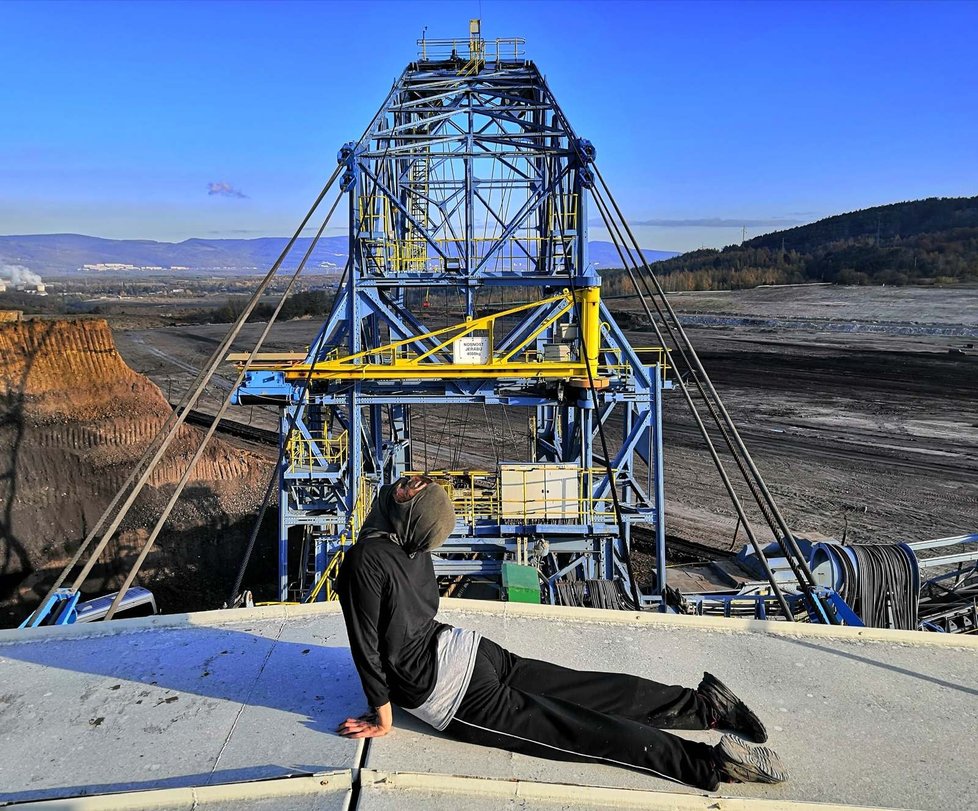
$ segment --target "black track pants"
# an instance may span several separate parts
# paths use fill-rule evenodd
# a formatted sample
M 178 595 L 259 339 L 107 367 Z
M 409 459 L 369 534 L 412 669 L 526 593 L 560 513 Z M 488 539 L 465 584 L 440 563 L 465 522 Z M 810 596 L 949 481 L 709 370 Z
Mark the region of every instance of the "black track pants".
M 679 738 L 660 729 L 707 729 L 711 722 L 706 702 L 693 690 L 677 686 L 668 686 L 626 674 L 579 672 L 545 662 L 518 657 L 485 638 L 481 640 L 472 679 L 457 713 L 445 732 L 458 740 L 556 760 L 608 763 L 709 790 L 717 789 L 719 780 L 710 745 Z

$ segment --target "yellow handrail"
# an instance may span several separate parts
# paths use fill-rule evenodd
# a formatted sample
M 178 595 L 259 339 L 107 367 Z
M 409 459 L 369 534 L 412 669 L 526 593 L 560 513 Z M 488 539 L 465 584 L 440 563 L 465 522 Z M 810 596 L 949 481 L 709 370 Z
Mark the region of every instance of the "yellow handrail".
M 316 584 L 304 602 L 309 603 L 314 602 L 321 591 L 325 590 L 325 600 L 334 601 L 339 598 L 333 588 L 333 584 L 344 559 L 346 548 L 356 542 L 359 533 L 373 500 L 373 488 L 370 483 L 365 477 L 360 477 L 357 500 L 352 511 L 349 524 L 339 538 L 339 547 L 333 555 Z
M 444 486 L 449 493 L 458 516 L 471 525 L 478 519 L 514 524 L 533 523 L 547 523 L 554 520 L 572 520 L 587 523 L 615 520 L 615 514 L 610 496 L 597 498 L 593 496 L 596 477 L 606 476 L 607 471 L 602 468 L 578 468 L 574 470 L 577 494 L 568 498 L 540 497 L 538 483 L 531 483 L 529 479 L 538 475 L 548 465 L 541 463 L 523 471 L 511 470 L 509 474 L 522 473 L 522 480 L 519 485 L 519 497 L 514 499 L 511 488 L 504 503 L 499 472 L 479 471 L 409 471 L 405 475 L 427 475 Z M 477 486 L 477 479 L 489 480 L 491 484 L 487 487 Z M 570 466 L 561 465 L 565 470 Z
M 296 430 L 292 430 L 286 442 L 286 455 L 289 460 L 289 472 L 303 471 L 312 472 L 323 468 L 322 459 L 328 467 L 341 467 L 348 459 L 348 431 L 344 430 L 335 436 L 324 435 L 314 439 L 308 439 Z

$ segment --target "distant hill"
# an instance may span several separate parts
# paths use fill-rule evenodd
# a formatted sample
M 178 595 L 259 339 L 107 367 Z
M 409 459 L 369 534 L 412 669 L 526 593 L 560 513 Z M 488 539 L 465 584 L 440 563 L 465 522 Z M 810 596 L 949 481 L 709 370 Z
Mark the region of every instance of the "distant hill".
M 39 274 L 75 272 L 87 264 L 122 264 L 140 267 L 180 267 L 198 270 L 252 271 L 267 270 L 288 242 L 286 238 L 272 237 L 252 239 L 190 239 L 177 243 L 161 242 L 149 240 L 114 240 L 75 234 L 43 234 L 18 236 L 0 236 L 0 264 L 22 265 Z M 342 267 L 346 261 L 348 239 L 344 236 L 322 238 L 310 260 L 311 266 Z M 309 246 L 310 238 L 299 239 L 295 252 L 297 262 Z
M 784 244 L 784 248 L 802 253 L 817 253 L 829 246 L 858 242 L 867 242 L 875 245 L 878 237 L 880 248 L 901 244 L 916 237 L 942 235 L 945 240 L 961 240 L 962 230 L 974 232 L 978 227 L 978 196 L 965 198 L 934 198 L 884 205 L 833 216 L 805 225 L 752 238 L 745 243 L 747 247 L 778 249 Z
M 614 267 L 622 265 L 618 251 L 612 242 L 600 241 L 590 241 L 588 245 L 590 262 L 600 268 Z M 648 249 L 643 249 L 643 254 L 648 262 L 659 262 L 681 255 L 677 252 L 673 252 Z
M 85 265 L 108 264 L 121 264 L 139 267 L 188 268 L 197 271 L 215 271 L 249 273 L 268 270 L 288 241 L 285 237 L 270 237 L 254 239 L 189 239 L 178 243 L 160 242 L 148 240 L 113 240 L 74 234 L 44 234 L 19 236 L 0 236 L 0 265 L 21 265 L 40 275 L 76 272 Z M 322 238 L 310 260 L 309 270 L 342 268 L 347 261 L 348 239 L 345 235 Z M 601 268 L 621 263 L 612 243 L 596 241 L 589 243 L 591 261 Z M 301 238 L 292 252 L 292 266 L 296 264 L 309 246 L 311 238 Z M 649 262 L 677 256 L 674 252 L 645 250 Z
M 762 284 L 798 283 L 815 281 L 848 284 L 903 284 L 933 281 L 946 283 L 978 279 L 978 197 L 961 198 L 932 198 L 875 207 L 829 217 L 811 224 L 767 234 L 721 250 L 701 249 L 657 263 L 656 273 L 666 290 L 701 290 L 752 287 Z M 606 274 L 606 286 L 614 292 L 631 290 L 622 272 Z

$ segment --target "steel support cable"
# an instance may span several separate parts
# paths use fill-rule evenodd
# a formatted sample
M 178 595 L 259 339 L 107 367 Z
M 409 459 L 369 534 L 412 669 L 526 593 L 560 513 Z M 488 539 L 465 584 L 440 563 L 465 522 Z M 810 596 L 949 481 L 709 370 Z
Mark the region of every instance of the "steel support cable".
M 426 473 L 429 469 L 428 434 L 428 429 L 427 420 L 423 412 L 420 419 L 421 429 L 419 433 L 424 450 L 424 456 L 423 469 Z M 413 438 L 414 434 L 414 414 L 413 409 L 409 411 L 410 429 L 409 436 Z M 413 446 L 412 448 L 412 465 L 414 461 Z
M 180 413 L 114 519 L 105 533 L 83 569 L 76 578 L 72 589 L 76 590 L 87 577 L 101 553 L 126 516 L 168 448 L 177 435 L 186 418 L 219 366 L 224 360 L 225 355 L 278 270 L 308 222 L 339 175 L 341 167 L 337 167 L 297 229 L 271 268 L 259 284 L 251 298 L 207 364 L 205 375 L 193 392 L 184 411 Z
M 788 620 L 793 622 L 793 615 L 779 585 L 776 580 L 753 529 L 713 442 L 699 413 L 686 384 L 681 376 L 677 376 L 677 381 L 699 430 L 704 439 L 711 457 L 740 521 L 743 525 L 749 541 L 757 554 L 765 575 L 782 610 Z M 641 303 L 661 345 L 666 346 L 665 339 L 631 268 L 615 238 L 615 224 L 611 219 L 599 196 L 594 194 L 595 201 L 612 237 L 613 242 L 637 292 Z
M 125 516 L 163 454 L 175 436 L 190 410 L 215 372 L 234 339 L 297 240 L 303 230 L 339 175 L 343 167 L 339 165 L 333 172 L 286 246 L 262 281 L 229 333 L 214 352 L 205 367 L 206 372 L 202 381 L 200 372 L 188 391 L 193 391 L 192 395 L 184 397 L 186 403 L 182 412 L 177 416 L 176 423 L 168 429 L 165 424 L 160 433 L 167 431 L 163 447 L 154 454 L 149 467 L 140 478 L 135 490 L 131 493 L 111 529 L 104 535 L 82 572 L 73 583 L 72 589 L 77 590 L 87 577 L 101 553 Z M 357 142 L 359 146 L 378 122 L 398 88 L 399 80 L 393 84 L 386 98 Z M 125 491 L 128 481 L 118 495 Z M 114 499 L 114 504 L 118 504 L 118 499 Z
M 677 340 L 657 301 L 645 283 L 640 286 L 632 266 L 636 264 L 631 251 L 627 245 L 620 245 L 615 239 L 623 241 L 620 231 L 599 194 L 595 194 L 594 199 L 613 238 L 613 242 L 661 345 L 665 347 L 666 343 L 658 324 L 647 303 L 647 294 L 689 370 L 700 396 L 725 440 L 728 448 L 775 539 L 779 537 L 774 523 L 768 512 L 728 434 L 689 362 L 682 344 Z M 715 466 L 738 514 L 739 523 L 744 525 L 746 533 L 760 560 L 776 595 L 780 595 L 780 589 L 774 580 L 761 547 L 717 452 L 716 447 L 704 423 L 681 375 L 676 376 L 691 413 L 711 455 Z M 790 564 L 790 555 L 782 548 Z M 782 609 L 787 611 L 787 603 L 782 603 Z M 628 260 L 623 253 L 623 247 L 628 255 Z
M 785 615 L 789 620 L 793 620 L 793 615 L 775 578 L 736 492 L 694 403 L 685 382 L 681 377 L 677 377 L 677 381 L 706 444 L 711 457 L 724 485 L 752 546 L 756 552 L 767 579 Z M 622 253 L 619 244 L 614 243 L 639 296 L 640 300 L 661 345 L 666 346 L 665 340 L 632 271 Z M 601 201 L 595 196 L 596 201 L 601 211 Z M 607 214 L 602 211 L 603 216 L 608 223 Z
M 279 469 L 284 457 L 285 446 L 283 442 L 280 446 L 275 466 L 263 499 L 258 518 L 252 530 L 234 586 L 227 602 L 228 606 L 233 604 L 237 597 L 256 542 L 258 533 L 264 518 L 274 485 L 278 479 Z M 300 385 L 301 389 L 300 402 L 304 397 L 311 383 L 314 365 L 311 365 Z M 283 436 L 287 437 L 295 427 L 299 416 L 299 409 L 293 409 Z M 310 353 L 312 357 L 318 358 L 327 336 L 325 332 L 321 332 L 317 341 L 315 350 Z M 337 288 L 338 290 L 342 288 L 350 268 L 349 260 Z M 305 557 L 304 552 L 299 558 L 304 561 Z
M 487 430 L 491 443 L 498 470 L 500 463 L 499 449 L 497 445 L 495 431 L 495 423 L 490 420 L 488 409 L 484 400 L 482 404 Z
M 176 411 L 173 411 L 156 437 L 151 441 L 143 455 L 138 461 L 124 483 L 119 489 L 76 551 L 73 556 L 60 573 L 39 604 L 39 608 L 32 612 L 31 617 L 46 604 L 53 595 L 62 585 L 81 558 L 91 543 L 98 534 L 106 520 L 117 506 L 153 453 L 157 443 L 162 436 L 170 421 L 176 419 Z
M 766 501 L 781 533 L 776 539 L 781 547 L 792 554 L 786 554 L 786 558 L 793 571 L 804 594 L 827 624 L 832 623 L 832 615 L 827 611 L 815 593 L 814 579 L 795 538 L 781 513 L 729 414 L 723 404 L 665 293 L 643 256 L 643 263 L 646 273 L 656 287 L 658 295 L 675 325 L 676 330 L 683 340 L 694 363 L 694 369 L 704 382 L 727 426 L 734 441 Z M 606 184 L 599 170 L 595 167 L 595 174 L 608 196 L 635 250 L 642 256 L 640 246 Z
M 636 291 L 645 305 L 645 294 L 651 299 L 661 320 L 687 368 L 701 398 L 725 442 L 746 483 L 775 539 L 779 537 L 776 523 L 757 489 L 720 416 L 707 394 L 690 360 L 682 343 L 677 338 L 655 296 L 642 275 L 637 278 L 632 271 L 640 268 L 627 244 L 622 246 L 629 256 L 627 261 L 622 254 L 622 247 L 616 246 Z M 604 217 L 607 226 L 621 239 L 621 232 L 609 214 Z M 665 347 L 665 341 L 647 306 L 646 311 L 660 341 Z M 701 432 L 708 444 L 712 445 L 712 439 L 702 428 Z M 598 195 L 594 195 L 600 210 L 602 202 Z M 641 287 L 645 289 L 644 295 L 637 280 L 642 282 Z
M 232 605 L 237 597 L 266 513 L 285 453 L 285 441 L 280 443 L 276 462 L 262 501 L 258 516 L 252 530 L 233 586 L 226 605 Z M 304 268 L 314 249 L 320 240 L 342 196 L 342 191 L 333 204 L 290 281 L 276 309 L 272 315 L 265 333 L 261 336 L 255 350 L 263 343 L 268 329 L 277 318 L 289 292 Z M 299 402 L 303 400 L 311 385 L 314 371 L 327 336 L 324 328 L 320 332 L 314 348 L 310 347 L 310 355 L 314 360 L 300 384 Z M 299 417 L 299 408 L 294 408 L 282 437 L 286 438 L 294 430 Z M 352 266 L 352 257 L 349 257 L 337 286 L 337 295 L 343 289 Z M 305 540 L 300 560 L 305 561 L 306 557 Z M 385 160 L 389 149 L 389 143 L 381 159 Z M 304 567 L 299 574 L 304 579 L 305 572 Z M 376 181 L 370 196 L 376 192 Z M 371 125 L 360 139 L 366 137 Z M 247 366 L 252 361 L 250 357 Z
M 153 452 L 157 443 L 163 441 L 167 447 L 214 372 L 210 366 L 213 361 L 223 359 L 230 343 L 226 337 L 194 379 L 176 407 L 154 438 L 126 481 L 119 489 L 71 560 L 62 571 L 39 605 L 44 605 L 65 580 L 100 530 L 106 519 L 113 511 L 142 468 L 152 456 L 149 473 L 155 466 L 163 454 Z M 298 237 L 302 230 L 338 175 L 342 167 L 338 167 L 331 176 L 300 226 L 263 281 L 250 304 L 249 313 Z M 118 525 L 116 524 L 102 539 L 81 573 L 76 578 L 71 588 L 76 591 L 88 576 Z M 361 143 L 380 118 L 397 89 L 400 81 L 396 81 L 357 143 Z M 148 478 L 145 471 L 123 510 L 123 518 Z M 243 313 L 238 322 L 243 323 L 248 317 Z M 206 381 L 201 382 L 207 368 Z
M 611 193 L 599 169 L 595 166 L 595 174 L 612 205 L 644 267 L 647 276 L 655 286 L 658 296 L 675 326 L 676 331 L 688 349 L 688 356 L 692 360 L 691 369 L 706 386 L 730 431 L 730 435 L 742 455 L 769 507 L 778 527 L 799 560 L 803 562 L 803 557 L 794 538 L 743 441 L 693 346 L 657 278 L 648 266 L 636 239 L 621 210 Z M 807 565 L 803 564 L 802 572 L 811 587 L 815 584 Z M 676 341 L 675 337 L 666 319 L 664 322 Z M 683 351 L 684 358 L 688 357 L 687 352 Z
M 437 444 L 432 455 L 433 459 L 436 461 L 442 458 L 442 449 L 445 442 L 446 433 L 449 429 L 452 413 L 452 405 L 450 402 L 447 407 L 441 431 L 438 437 Z M 430 471 L 430 467 L 426 467 L 426 472 Z M 451 465 L 445 466 L 450 469 Z
M 636 277 L 633 270 L 640 270 L 639 265 L 627 244 L 621 246 L 628 255 L 627 261 L 622 254 L 621 250 L 616 242 L 616 247 L 637 292 L 644 303 L 646 294 L 651 299 L 661 320 L 687 368 L 699 394 L 723 439 L 775 540 L 779 537 L 777 526 L 754 482 L 719 414 L 710 399 L 693 367 L 683 345 L 677 338 L 655 296 L 649 288 L 643 276 Z M 646 306 L 649 318 L 663 346 L 662 334 Z M 606 225 L 610 220 L 609 231 L 613 225 L 616 233 L 621 239 L 621 231 L 609 215 L 605 219 Z M 712 445 L 712 438 L 707 435 L 704 428 L 701 432 L 708 443 Z M 594 195 L 600 210 L 601 204 L 598 195 Z M 644 294 L 640 288 L 638 279 L 646 292 Z
M 184 421 L 188 412 L 196 402 L 216 368 L 211 368 L 214 361 L 222 359 L 234 336 L 228 334 L 212 355 L 207 364 L 201 368 L 175 408 L 169 415 L 126 480 L 120 488 L 40 603 L 42 607 L 64 582 L 83 555 L 141 471 L 143 475 L 123 508 L 123 517 L 140 491 Z M 81 571 L 72 583 L 71 590 L 76 592 L 88 576 L 117 527 L 113 526 L 102 539 Z M 288 246 L 279 259 L 279 264 L 289 250 Z M 318 207 L 321 196 L 313 208 Z
M 284 458 L 285 442 L 280 442 L 277 458 L 264 494 L 258 516 L 250 534 L 244 555 L 226 604 L 232 606 L 237 598 L 267 510 L 275 484 L 278 480 L 280 467 Z M 321 237 L 325 229 L 325 225 L 332 213 L 332 210 L 324 222 L 290 282 L 278 306 L 272 316 L 269 323 L 275 321 L 288 294 L 304 267 L 315 245 Z M 314 365 L 311 365 L 301 385 L 300 402 L 303 398 L 311 382 Z M 289 423 L 283 436 L 288 437 L 298 420 L 299 409 L 293 409 L 290 418 Z M 318 358 L 326 337 L 325 332 L 321 332 L 312 356 Z M 349 261 L 337 289 L 342 289 L 349 266 Z
M 449 468 L 453 471 L 461 469 L 463 448 L 467 445 L 467 430 L 470 419 L 470 413 L 464 404 L 460 409 L 459 430 L 456 436 Z
M 104 619 L 111 620 L 153 546 L 162 528 L 191 477 L 196 465 L 219 425 L 230 403 L 233 393 L 243 381 L 275 322 L 291 290 L 306 264 L 343 196 L 341 191 L 326 215 L 320 228 L 286 287 L 274 311 L 262 331 L 258 340 L 246 361 L 240 370 L 233 385 L 224 398 L 223 402 L 175 488 L 149 536 L 132 566 L 122 586 L 116 595 Z M 309 218 L 307 216 L 296 235 L 301 232 Z M 257 303 L 257 297 L 253 300 Z

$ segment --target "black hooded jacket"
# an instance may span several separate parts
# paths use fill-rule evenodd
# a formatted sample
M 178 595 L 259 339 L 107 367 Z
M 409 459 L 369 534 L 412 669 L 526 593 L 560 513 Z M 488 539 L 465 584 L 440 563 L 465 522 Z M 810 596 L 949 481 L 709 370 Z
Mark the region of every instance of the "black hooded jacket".
M 352 655 L 368 702 L 374 709 L 391 701 L 410 710 L 423 704 L 433 690 L 437 674 L 436 657 L 436 638 L 439 631 L 447 626 L 434 620 L 439 605 L 439 592 L 430 553 L 425 547 L 441 545 L 449 531 L 443 503 L 450 503 L 440 486 L 431 485 L 403 505 L 393 501 L 393 484 L 382 488 L 359 534 L 359 538 L 346 555 L 337 578 L 337 589 L 347 629 Z

